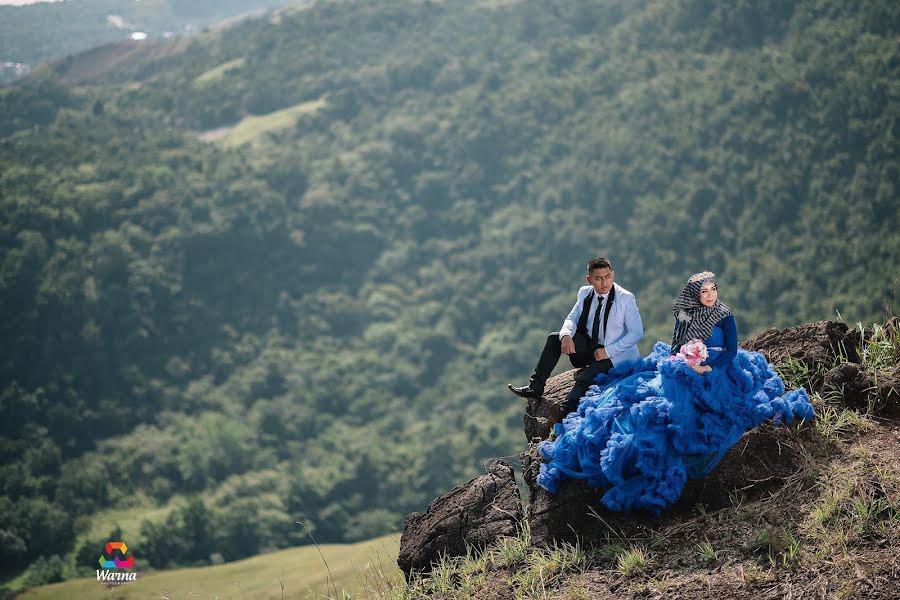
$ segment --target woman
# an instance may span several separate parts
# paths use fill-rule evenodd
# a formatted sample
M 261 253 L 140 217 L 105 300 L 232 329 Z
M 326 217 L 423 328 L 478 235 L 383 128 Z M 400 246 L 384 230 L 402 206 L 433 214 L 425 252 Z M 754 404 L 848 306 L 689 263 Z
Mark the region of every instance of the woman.
M 672 311 L 676 319 L 671 351 L 674 356 L 683 344 L 693 339 L 703 340 L 710 354 L 708 360 L 692 369 L 699 374 L 709 373 L 713 368 L 721 368 L 727 366 L 737 354 L 737 333 L 735 320 L 729 307 L 718 300 L 718 291 L 713 272 L 703 272 L 692 276 L 676 301 Z
M 541 465 L 537 484 L 555 493 L 561 479 L 585 478 L 590 486 L 607 490 L 601 501 L 610 509 L 624 511 L 642 508 L 657 514 L 678 499 L 687 479 L 701 477 L 710 472 L 744 432 L 768 419 L 789 424 L 795 417 L 810 420 L 814 412 L 804 389 L 785 392 L 783 383 L 761 354 L 738 349 L 735 321 L 730 308 L 718 300 L 714 273 L 702 272 L 691 277 L 672 309 L 676 319 L 672 346 L 657 342 L 652 353 L 639 361 L 623 365 L 598 376 L 576 411 L 555 427 L 556 440 L 541 442 L 540 451 L 549 462 Z M 699 346 L 694 340 L 704 340 L 709 357 L 694 366 L 677 354 L 688 342 L 691 347 Z

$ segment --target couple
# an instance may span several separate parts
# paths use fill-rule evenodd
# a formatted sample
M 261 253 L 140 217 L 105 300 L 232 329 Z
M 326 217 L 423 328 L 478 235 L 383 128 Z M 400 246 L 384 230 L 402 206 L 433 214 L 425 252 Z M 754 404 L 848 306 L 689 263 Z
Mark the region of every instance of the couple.
M 604 489 L 603 504 L 618 512 L 642 509 L 658 514 L 678 499 L 687 479 L 706 476 L 744 433 L 767 419 L 790 424 L 794 418 L 811 419 L 814 413 L 805 389 L 785 391 L 783 382 L 761 354 L 738 349 L 736 325 L 730 308 L 718 300 L 714 274 L 706 271 L 692 276 L 672 307 L 675 323 L 672 346 L 658 341 L 650 355 L 641 359 L 636 346 L 644 332 L 633 294 L 615 284 L 610 261 L 600 258 L 588 262 L 588 284 L 579 291 L 578 300 L 558 333 L 551 333 L 528 387 L 508 387 L 519 396 L 538 398 L 561 353 L 567 353 L 574 367 L 582 367 L 572 391 L 560 406 L 551 405 L 551 419 L 556 439 L 540 443 L 541 454 L 548 462 L 541 465 L 537 484 L 554 493 L 563 478 L 585 479 L 591 487 Z M 702 340 L 706 355 L 697 356 Z

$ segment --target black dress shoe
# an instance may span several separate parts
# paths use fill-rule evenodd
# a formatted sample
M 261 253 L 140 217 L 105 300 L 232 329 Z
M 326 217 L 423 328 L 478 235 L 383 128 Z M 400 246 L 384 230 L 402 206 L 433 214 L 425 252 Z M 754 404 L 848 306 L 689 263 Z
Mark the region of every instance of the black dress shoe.
M 521 397 L 526 398 L 538 399 L 542 397 L 542 391 L 538 391 L 534 390 L 529 386 L 516 387 L 509 384 L 508 385 L 509 390 L 515 394 Z

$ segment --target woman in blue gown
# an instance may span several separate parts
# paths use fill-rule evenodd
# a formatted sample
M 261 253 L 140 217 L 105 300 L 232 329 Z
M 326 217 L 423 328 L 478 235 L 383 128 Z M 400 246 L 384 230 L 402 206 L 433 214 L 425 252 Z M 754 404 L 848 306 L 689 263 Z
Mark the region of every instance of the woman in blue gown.
M 768 419 L 789 425 L 795 418 L 811 420 L 815 414 L 804 389 L 785 391 L 784 383 L 761 354 L 738 349 L 735 319 L 730 308 L 718 300 L 714 273 L 702 272 L 691 277 L 672 309 L 676 322 L 671 346 L 658 341 L 649 356 L 599 375 L 579 405 L 579 409 L 554 426 L 555 441 L 542 441 L 539 451 L 548 462 L 541 464 L 537 483 L 554 494 L 563 478 L 585 479 L 590 486 L 606 490 L 601 502 L 611 510 L 626 511 L 642 508 L 658 514 L 678 499 L 687 479 L 706 476 L 745 432 Z M 692 340 L 704 340 L 709 357 L 694 367 L 677 354 L 682 345 Z

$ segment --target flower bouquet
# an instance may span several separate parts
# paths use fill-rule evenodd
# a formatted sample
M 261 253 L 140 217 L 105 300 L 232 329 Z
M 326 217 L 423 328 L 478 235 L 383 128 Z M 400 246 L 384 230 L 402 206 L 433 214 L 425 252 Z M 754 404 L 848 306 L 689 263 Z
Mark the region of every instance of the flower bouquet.
M 682 358 L 692 367 L 701 365 L 708 357 L 708 349 L 702 340 L 695 338 L 683 344 L 675 356 Z

